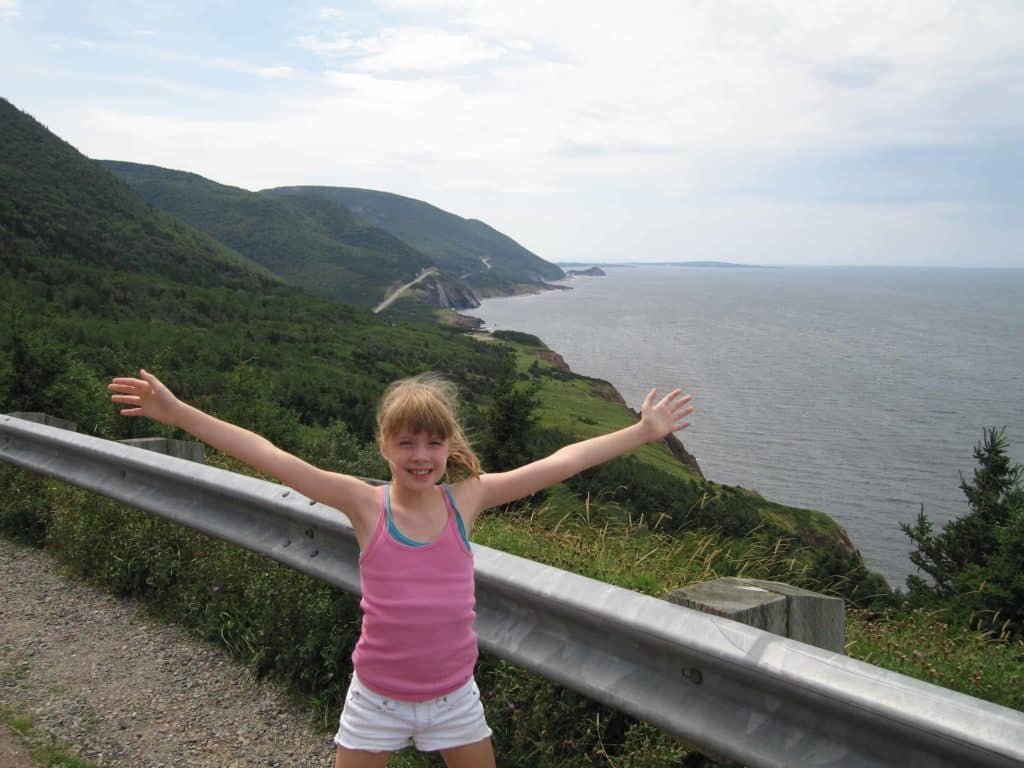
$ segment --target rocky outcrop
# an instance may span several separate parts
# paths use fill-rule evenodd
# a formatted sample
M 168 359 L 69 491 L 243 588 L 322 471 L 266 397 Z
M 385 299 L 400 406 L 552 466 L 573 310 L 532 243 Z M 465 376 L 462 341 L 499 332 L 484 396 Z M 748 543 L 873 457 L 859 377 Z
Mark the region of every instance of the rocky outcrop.
M 550 349 L 538 349 L 536 352 L 537 357 L 542 360 L 552 364 L 557 368 L 568 373 L 571 369 L 560 354 Z
M 626 406 L 626 402 L 619 391 L 610 383 L 601 381 L 596 383 L 593 388 L 594 393 L 606 400 Z M 630 409 L 638 418 L 640 414 L 632 409 Z
M 449 278 L 435 278 L 426 286 L 427 300 L 437 306 L 459 310 L 480 307 L 480 301 L 473 289 L 466 282 Z
M 595 266 L 585 269 L 571 269 L 565 271 L 568 276 L 606 276 L 606 274 L 600 267 Z
M 666 437 L 663 441 L 671 454 L 679 461 L 690 468 L 702 478 L 705 477 L 695 457 L 688 452 L 677 435 L 673 433 Z M 625 400 L 614 386 L 606 382 L 595 383 L 593 391 L 603 399 L 626 406 Z M 641 414 L 633 408 L 628 409 L 639 419 Z
M 482 319 L 461 314 L 455 313 L 451 321 L 453 326 L 459 329 L 470 331 L 475 331 L 482 330 L 485 324 Z
M 693 469 L 701 478 L 705 478 L 695 457 L 687 452 L 683 444 L 676 434 L 673 433 L 666 437 L 664 441 L 668 449 L 677 460 Z

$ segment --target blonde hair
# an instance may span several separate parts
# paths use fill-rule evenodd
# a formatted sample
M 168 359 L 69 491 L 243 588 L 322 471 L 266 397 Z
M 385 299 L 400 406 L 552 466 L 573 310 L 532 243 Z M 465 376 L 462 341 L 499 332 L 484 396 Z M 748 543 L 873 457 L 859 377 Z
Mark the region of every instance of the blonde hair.
M 414 433 L 425 432 L 430 435 L 450 440 L 447 473 L 455 479 L 483 474 L 482 466 L 457 420 L 456 413 L 458 400 L 456 386 L 436 373 L 425 373 L 394 382 L 385 390 L 377 409 L 377 439 L 382 442 L 404 430 Z

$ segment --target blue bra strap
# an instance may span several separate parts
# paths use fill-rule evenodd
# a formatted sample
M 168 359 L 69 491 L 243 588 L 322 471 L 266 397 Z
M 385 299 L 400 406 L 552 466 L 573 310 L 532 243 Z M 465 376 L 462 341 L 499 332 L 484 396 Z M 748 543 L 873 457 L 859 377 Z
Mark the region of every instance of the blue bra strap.
M 430 542 L 414 541 L 401 532 L 394 523 L 391 511 L 390 496 L 390 484 L 386 484 L 385 489 L 385 506 L 386 524 L 388 532 L 395 540 L 404 545 L 413 547 L 424 546 Z M 441 485 L 454 513 L 459 534 L 467 549 L 471 548 L 462 518 L 448 485 Z
M 390 496 L 390 484 L 385 485 L 385 504 L 386 524 L 388 532 L 395 540 L 404 545 L 409 546 L 423 546 L 428 542 L 421 542 L 413 540 L 404 535 L 394 524 L 391 511 Z
M 467 549 L 471 549 L 469 540 L 465 528 L 461 514 L 456 504 L 450 488 L 447 484 L 443 484 L 442 486 L 454 513 L 459 533 Z

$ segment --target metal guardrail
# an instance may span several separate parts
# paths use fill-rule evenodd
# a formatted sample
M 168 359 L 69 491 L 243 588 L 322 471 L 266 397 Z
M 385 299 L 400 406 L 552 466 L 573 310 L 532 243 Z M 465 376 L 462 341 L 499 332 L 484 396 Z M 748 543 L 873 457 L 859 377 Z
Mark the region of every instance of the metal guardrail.
M 709 753 L 752 766 L 907 767 L 1024 766 L 1024 714 L 769 633 L 474 544 L 477 591 L 477 629 L 483 649 L 660 728 Z M 251 549 L 347 591 L 359 593 L 357 544 L 346 517 L 273 483 L 6 416 L 0 416 L 0 460 L 49 475 Z

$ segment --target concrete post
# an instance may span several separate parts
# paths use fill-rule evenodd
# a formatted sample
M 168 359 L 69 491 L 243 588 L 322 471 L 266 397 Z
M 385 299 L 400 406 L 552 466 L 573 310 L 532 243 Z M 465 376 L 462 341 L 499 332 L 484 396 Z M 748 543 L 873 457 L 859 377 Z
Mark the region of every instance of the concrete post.
M 8 414 L 9 416 L 53 427 L 77 432 L 77 423 L 52 416 L 48 414 L 40 412 L 13 412 Z
M 124 444 L 200 463 L 205 463 L 205 445 L 200 442 L 178 440 L 169 438 L 153 437 L 129 439 L 118 441 Z
M 778 582 L 731 577 L 727 577 L 684 587 L 667 595 L 669 601 L 705 612 L 726 617 L 754 627 L 838 653 L 844 653 L 845 632 L 844 602 L 841 598 L 828 596 Z

